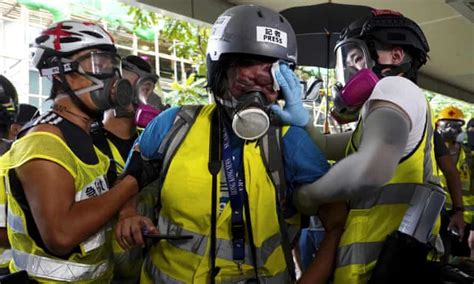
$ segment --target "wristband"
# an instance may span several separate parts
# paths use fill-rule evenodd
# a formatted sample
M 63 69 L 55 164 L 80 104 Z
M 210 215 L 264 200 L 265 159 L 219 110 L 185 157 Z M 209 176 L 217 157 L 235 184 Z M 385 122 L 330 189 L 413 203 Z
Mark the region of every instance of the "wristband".
M 465 210 L 464 206 L 453 206 L 452 211 L 455 212 L 459 212 L 457 211 L 461 212 L 464 212 Z

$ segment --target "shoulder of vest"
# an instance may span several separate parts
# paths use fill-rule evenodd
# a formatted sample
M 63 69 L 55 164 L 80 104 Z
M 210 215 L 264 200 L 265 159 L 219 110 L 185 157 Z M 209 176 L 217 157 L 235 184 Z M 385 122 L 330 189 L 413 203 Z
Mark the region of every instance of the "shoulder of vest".
M 17 137 L 21 137 L 21 133 L 22 134 L 26 133 L 27 130 L 38 125 L 43 124 L 58 125 L 62 120 L 63 122 L 63 118 L 57 114 L 51 111 L 49 111 L 30 121 L 22 127 Z

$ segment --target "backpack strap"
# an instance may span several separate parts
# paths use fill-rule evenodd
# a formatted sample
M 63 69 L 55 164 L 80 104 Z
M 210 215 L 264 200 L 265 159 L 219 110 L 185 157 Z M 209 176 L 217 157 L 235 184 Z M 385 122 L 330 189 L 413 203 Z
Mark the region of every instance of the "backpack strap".
M 103 123 L 101 121 L 97 121 L 92 124 L 91 129 L 91 134 L 93 141 L 94 145 L 98 147 L 110 160 L 110 165 L 107 172 L 107 181 L 110 189 L 116 181 L 118 175 L 117 170 L 115 159 L 109 144 L 107 138 Z
M 280 228 L 280 232 L 282 240 L 281 243 L 284 254 L 288 272 L 293 282 L 296 281 L 295 268 L 291 252 L 290 239 L 287 225 L 285 221 L 286 214 L 289 201 L 287 197 L 287 187 L 284 173 L 282 144 L 282 137 L 281 124 L 273 121 L 267 133 L 260 140 L 261 155 L 274 185 L 276 190 L 277 210 L 277 214 Z
M 201 105 L 189 105 L 181 107 L 177 114 L 172 127 L 164 138 L 158 150 L 159 157 L 163 157 L 162 163 L 162 167 L 160 176 L 165 176 L 168 170 L 169 165 L 177 150 L 186 136 L 203 106 Z
M 164 138 L 158 149 L 158 154 L 162 159 L 159 181 L 157 208 L 159 209 L 161 206 L 161 189 L 165 177 L 169 168 L 170 163 L 176 152 L 192 126 L 203 106 L 201 105 L 185 105 L 179 110 L 173 123 L 173 125 Z

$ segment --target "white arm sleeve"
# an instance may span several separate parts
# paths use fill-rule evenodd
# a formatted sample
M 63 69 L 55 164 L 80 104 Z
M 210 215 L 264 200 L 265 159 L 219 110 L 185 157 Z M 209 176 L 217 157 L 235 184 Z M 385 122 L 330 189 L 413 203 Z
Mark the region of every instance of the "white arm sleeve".
M 311 184 L 304 185 L 297 189 L 294 195 L 294 203 L 301 212 L 309 215 L 317 213 L 319 204 L 362 197 L 368 194 L 373 194 L 393 176 L 399 161 L 402 157 L 407 141 L 409 130 L 409 120 L 406 114 L 396 107 L 385 107 L 381 106 L 368 113 L 364 123 L 363 136 L 358 151 L 341 160 L 328 171 L 322 178 Z
M 403 152 L 403 156 L 409 155 L 418 144 L 423 135 L 425 125 L 427 106 L 426 99 L 421 89 L 415 84 L 406 78 L 398 76 L 390 76 L 380 80 L 377 84 L 368 100 L 365 104 L 362 110 L 362 119 L 365 121 L 371 105 L 375 101 L 384 101 L 392 103 L 405 112 L 409 119 L 410 129 L 406 146 Z

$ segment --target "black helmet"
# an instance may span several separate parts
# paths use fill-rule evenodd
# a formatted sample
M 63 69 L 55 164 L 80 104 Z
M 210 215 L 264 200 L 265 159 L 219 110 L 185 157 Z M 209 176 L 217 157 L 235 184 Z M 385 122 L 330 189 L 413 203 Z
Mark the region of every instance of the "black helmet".
M 206 53 L 210 58 L 211 61 L 217 61 L 222 54 L 231 53 L 240 53 L 271 57 L 289 62 L 295 64 L 297 60 L 297 52 L 296 37 L 292 27 L 286 19 L 278 13 L 264 7 L 253 5 L 241 5 L 230 8 L 220 15 L 214 24 L 209 39 Z
M 383 44 L 400 46 L 404 47 L 408 47 L 418 51 L 419 54 L 414 54 L 422 64 L 426 63 L 426 56 L 429 51 L 429 46 L 425 36 L 422 30 L 415 22 L 399 13 L 387 10 L 372 10 L 372 15 L 363 18 L 352 23 L 345 29 L 341 35 L 340 41 L 350 38 L 369 39 L 375 39 Z
M 18 112 L 18 95 L 16 90 L 14 86 L 7 78 L 0 74 L 0 124 L 2 127 L 6 127 L 10 125 L 15 119 Z
M 377 54 L 375 50 L 375 42 L 390 46 L 399 46 L 405 49 L 411 55 L 413 62 L 410 68 L 412 73 L 417 71 L 421 66 L 427 62 L 427 54 L 429 51 L 429 45 L 423 32 L 419 26 L 413 21 L 405 17 L 400 13 L 388 10 L 377 10 L 373 9 L 371 15 L 355 21 L 344 29 L 338 42 L 336 49 L 343 43 L 351 39 L 359 39 L 365 42 L 371 54 L 373 60 L 377 61 Z
M 222 61 L 223 55 L 242 57 L 242 55 L 249 55 L 254 58 L 262 58 L 286 61 L 292 65 L 295 65 L 297 61 L 297 49 L 296 36 L 293 29 L 287 20 L 283 16 L 276 12 L 264 7 L 253 5 L 239 5 L 229 9 L 219 16 L 213 25 L 206 52 L 207 58 L 207 72 L 208 84 L 214 94 L 218 88 L 215 86 L 220 84 L 220 73 L 223 66 L 218 67 L 218 62 Z M 228 64 L 220 62 L 224 65 Z

